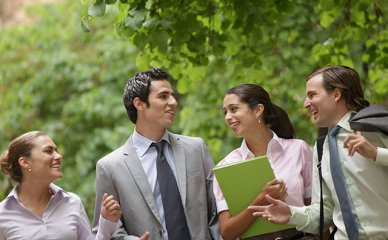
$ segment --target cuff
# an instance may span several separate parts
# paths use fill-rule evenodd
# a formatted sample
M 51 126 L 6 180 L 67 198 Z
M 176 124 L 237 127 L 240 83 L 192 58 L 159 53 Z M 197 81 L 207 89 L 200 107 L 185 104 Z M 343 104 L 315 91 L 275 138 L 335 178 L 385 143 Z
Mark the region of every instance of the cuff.
M 305 212 L 305 208 L 307 207 L 301 207 L 289 206 L 291 214 L 291 217 L 288 223 L 294 225 L 298 226 L 302 226 L 306 224 L 308 220 L 307 214 Z
M 312 186 L 310 186 L 305 188 L 304 189 L 304 193 L 303 197 L 304 199 L 307 198 L 311 198 L 312 196 Z
M 96 238 L 97 239 L 111 239 L 112 236 L 114 232 L 118 229 L 120 225 L 120 221 L 114 222 L 110 221 L 106 219 L 100 215 L 97 235 Z
M 377 147 L 377 154 L 375 162 L 380 165 L 388 166 L 388 149 L 386 148 Z
M 221 200 L 216 201 L 217 209 L 217 213 L 219 213 L 226 210 L 229 210 L 229 208 L 225 200 L 225 199 Z

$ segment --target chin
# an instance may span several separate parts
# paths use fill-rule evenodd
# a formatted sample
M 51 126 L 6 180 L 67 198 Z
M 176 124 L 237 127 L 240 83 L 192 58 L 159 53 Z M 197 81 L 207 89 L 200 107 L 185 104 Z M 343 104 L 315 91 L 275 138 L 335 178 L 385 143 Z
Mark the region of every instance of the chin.
M 53 178 L 56 180 L 63 178 L 63 173 L 60 173 L 56 174 Z
M 169 122 L 165 124 L 164 124 L 166 129 L 171 128 L 173 125 L 173 121 Z
M 238 138 L 240 138 L 245 137 L 239 132 L 235 132 L 233 131 L 234 136 Z

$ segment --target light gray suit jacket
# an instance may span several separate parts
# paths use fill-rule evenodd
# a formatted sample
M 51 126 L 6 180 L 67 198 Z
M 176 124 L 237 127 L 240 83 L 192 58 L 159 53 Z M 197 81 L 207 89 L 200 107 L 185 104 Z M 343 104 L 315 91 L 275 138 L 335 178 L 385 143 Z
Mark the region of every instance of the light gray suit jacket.
M 163 240 L 161 220 L 156 205 L 151 188 L 136 152 L 130 138 L 129 138 L 124 145 L 114 151 L 97 162 L 96 173 L 96 204 L 94 217 L 93 232 L 97 231 L 102 196 L 105 192 L 114 196 L 119 202 L 123 211 L 123 215 L 121 219 L 122 225 L 119 230 L 115 233 L 112 239 L 138 239 L 133 236 L 142 236 L 146 230 L 151 233 L 151 240 Z M 214 165 L 209 152 L 202 139 L 197 137 L 190 137 L 168 133 L 172 149 L 176 163 L 178 183 L 190 233 L 193 240 L 222 239 L 219 232 L 218 219 L 212 186 L 213 178 L 213 174 L 212 169 Z

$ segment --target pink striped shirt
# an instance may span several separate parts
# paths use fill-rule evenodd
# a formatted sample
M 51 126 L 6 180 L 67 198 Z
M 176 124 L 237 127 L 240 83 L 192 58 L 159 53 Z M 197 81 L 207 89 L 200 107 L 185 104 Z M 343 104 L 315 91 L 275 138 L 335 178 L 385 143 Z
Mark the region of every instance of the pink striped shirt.
M 312 190 L 312 152 L 310 147 L 303 140 L 295 139 L 286 139 L 280 138 L 273 132 L 273 137 L 270 141 L 267 148 L 267 155 L 276 178 L 284 181 L 286 185 L 288 195 L 286 199 L 287 203 L 294 206 L 304 206 L 304 198 L 310 198 Z M 248 148 L 244 139 L 241 146 L 230 153 L 216 165 L 222 165 L 254 158 L 253 153 Z M 229 210 L 228 206 L 225 200 L 216 178 L 214 178 L 213 189 L 216 200 L 218 212 Z

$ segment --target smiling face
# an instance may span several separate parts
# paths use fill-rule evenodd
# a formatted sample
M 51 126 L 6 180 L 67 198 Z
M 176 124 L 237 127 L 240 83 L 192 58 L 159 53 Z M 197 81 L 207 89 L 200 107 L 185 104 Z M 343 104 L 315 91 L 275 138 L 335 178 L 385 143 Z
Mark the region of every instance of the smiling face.
M 336 125 L 339 120 L 342 116 L 339 110 L 339 103 L 341 96 L 339 89 L 334 89 L 333 91 L 329 92 L 324 88 L 323 83 L 323 78 L 321 73 L 309 79 L 306 83 L 306 98 L 304 102 L 304 106 L 312 115 L 314 123 L 319 127 L 331 127 Z
M 34 139 L 33 143 L 34 147 L 31 149 L 31 153 L 29 157 L 21 157 L 22 164 L 28 169 L 32 169 L 26 173 L 26 178 L 32 177 L 32 179 L 50 183 L 55 180 L 63 177 L 61 169 L 62 157 L 57 151 L 57 147 L 50 137 L 46 135 L 42 135 Z
M 251 131 L 258 126 L 257 119 L 257 114 L 256 110 L 250 108 L 249 105 L 241 101 L 240 97 L 234 94 L 227 94 L 224 98 L 223 106 L 225 117 L 225 122 L 227 126 L 231 129 L 236 137 L 246 137 L 253 132 Z
M 138 117 L 137 126 L 141 125 L 146 128 L 152 129 L 158 131 L 163 131 L 168 128 L 172 126 L 174 121 L 175 110 L 177 106 L 177 102 L 174 96 L 174 93 L 170 84 L 167 80 L 157 80 L 151 82 L 149 95 L 148 98 L 148 104 L 147 104 L 139 100 L 138 99 L 136 104 L 138 111 Z

